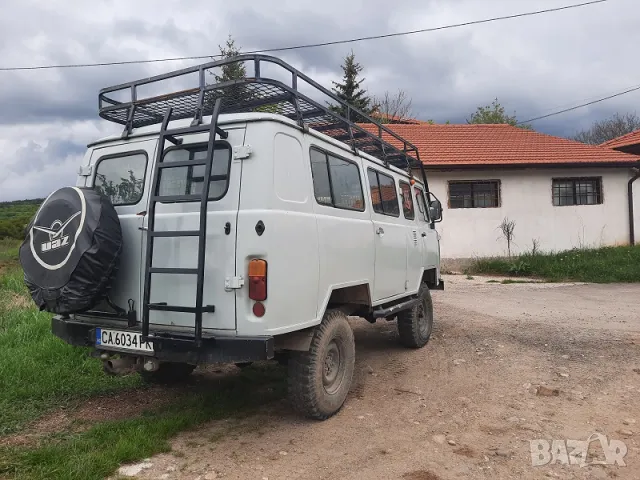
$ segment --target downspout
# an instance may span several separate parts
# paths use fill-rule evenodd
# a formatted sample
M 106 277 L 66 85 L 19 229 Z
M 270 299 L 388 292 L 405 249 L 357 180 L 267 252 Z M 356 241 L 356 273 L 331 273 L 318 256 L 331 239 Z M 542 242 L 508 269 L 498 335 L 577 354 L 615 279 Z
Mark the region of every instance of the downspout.
M 634 213 L 633 183 L 640 177 L 640 169 L 636 168 L 632 168 L 635 174 L 628 182 L 628 201 L 629 221 L 630 243 L 631 246 L 635 245 L 635 236 Z

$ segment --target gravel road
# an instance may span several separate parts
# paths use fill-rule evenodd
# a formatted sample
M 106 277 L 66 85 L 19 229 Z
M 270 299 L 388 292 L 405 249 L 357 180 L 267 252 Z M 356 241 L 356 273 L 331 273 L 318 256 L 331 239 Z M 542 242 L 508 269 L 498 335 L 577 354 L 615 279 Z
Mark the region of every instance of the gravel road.
M 387 479 L 438 480 L 457 479 L 640 478 L 640 285 L 546 284 L 531 283 L 511 284 L 488 283 L 488 277 L 446 276 L 446 291 L 433 293 L 437 321 L 432 338 L 425 348 L 414 352 L 398 346 L 394 322 L 380 322 L 373 326 L 360 319 L 352 319 L 357 345 L 357 362 L 354 386 L 341 413 L 324 422 L 304 421 L 290 412 L 285 402 L 264 406 L 256 416 L 215 422 L 175 438 L 172 453 L 155 456 L 135 478 L 207 480 L 216 479 Z M 607 459 L 596 434 L 603 435 L 607 445 L 621 448 L 615 457 L 626 465 L 596 465 L 592 462 Z M 581 458 L 570 455 L 579 441 L 585 442 L 591 435 L 586 466 L 575 465 Z M 532 465 L 531 442 L 543 449 L 535 461 L 544 465 Z M 545 440 L 558 452 L 545 454 L 546 443 L 535 440 Z

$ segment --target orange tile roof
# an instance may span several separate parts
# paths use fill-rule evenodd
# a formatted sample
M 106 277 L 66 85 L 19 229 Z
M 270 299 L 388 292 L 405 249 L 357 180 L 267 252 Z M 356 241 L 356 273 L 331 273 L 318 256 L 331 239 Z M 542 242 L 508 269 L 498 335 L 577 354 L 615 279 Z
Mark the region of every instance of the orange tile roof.
M 637 144 L 640 144 L 640 129 L 600 144 L 600 146 L 614 149 L 617 148 L 624 147 Z
M 630 164 L 640 162 L 640 156 L 623 153 L 600 146 L 595 146 L 502 124 L 438 124 L 434 125 L 426 124 L 414 125 L 392 124 L 386 126 L 417 147 L 424 165 L 435 166 L 514 165 L 577 164 Z M 376 127 L 370 124 L 361 126 L 375 132 Z M 392 144 L 397 143 L 386 135 L 384 137 Z

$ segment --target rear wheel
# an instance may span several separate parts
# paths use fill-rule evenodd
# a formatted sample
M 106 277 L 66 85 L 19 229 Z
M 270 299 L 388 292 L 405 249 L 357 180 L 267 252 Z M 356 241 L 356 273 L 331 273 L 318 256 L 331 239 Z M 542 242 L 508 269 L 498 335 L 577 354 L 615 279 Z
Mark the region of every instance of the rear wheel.
M 156 384 L 170 384 L 182 382 L 186 380 L 196 367 L 196 365 L 181 363 L 165 362 L 160 364 L 158 370 L 150 372 L 144 370 L 140 372 L 140 374 L 145 382 Z
M 352 330 L 344 313 L 336 310 L 328 310 L 325 315 L 321 324 L 315 329 L 309 351 L 303 352 L 291 352 L 288 363 L 289 375 L 289 397 L 294 409 L 309 418 L 323 420 L 337 413 L 343 405 L 350 388 L 355 364 L 355 344 Z
M 419 293 L 420 302 L 413 307 L 398 314 L 397 325 L 400 341 L 405 346 L 411 348 L 420 348 L 428 343 L 433 327 L 433 305 L 429 289 L 425 284 L 422 284 Z

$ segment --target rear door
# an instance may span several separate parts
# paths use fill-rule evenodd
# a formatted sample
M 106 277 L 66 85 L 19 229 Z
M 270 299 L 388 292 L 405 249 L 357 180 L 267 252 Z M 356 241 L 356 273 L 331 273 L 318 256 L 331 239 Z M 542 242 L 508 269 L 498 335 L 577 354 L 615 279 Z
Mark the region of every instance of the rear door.
M 368 167 L 367 173 L 373 209 L 371 217 L 373 225 L 375 248 L 375 264 L 373 302 L 405 293 L 404 292 L 407 270 L 407 258 L 406 234 L 407 228 L 404 224 L 404 220 L 400 218 L 400 210 L 396 183 L 394 177 Z
M 98 148 L 93 151 L 91 157 L 92 168 L 86 171 L 91 177 L 92 184 L 96 190 L 110 198 L 118 214 L 122 232 L 123 242 L 119 268 L 115 278 L 109 296 L 113 304 L 125 310 L 132 308 L 138 312 L 138 320 L 141 310 L 141 293 L 140 284 L 143 261 L 142 249 L 145 239 L 142 230 L 144 216 L 146 212 L 151 178 L 151 166 L 155 153 L 157 140 L 145 140 Z M 111 311 L 107 305 L 100 305 L 94 310 L 101 311 Z
M 241 160 L 233 160 L 233 147 L 244 145 L 245 124 L 225 129 L 229 134 L 226 140 L 216 142 L 210 185 L 205 258 L 204 293 L 203 305 L 215 305 L 215 313 L 203 313 L 203 329 L 236 330 L 236 307 L 235 290 L 225 290 L 225 280 L 235 277 L 236 231 L 242 171 Z M 197 275 L 153 274 L 150 299 L 152 303 L 165 303 L 169 305 L 193 307 L 196 301 Z M 163 268 L 197 268 L 198 237 L 170 237 L 154 239 L 153 266 Z M 181 203 L 157 203 L 155 211 L 155 231 L 166 231 L 199 230 L 199 202 Z M 163 169 L 159 181 L 159 195 L 200 194 L 204 183 L 204 166 L 183 166 Z M 207 154 L 206 136 L 186 136 L 184 145 L 166 147 L 163 158 L 164 162 L 203 159 Z M 185 313 L 151 311 L 150 316 L 150 325 L 195 327 L 195 314 Z M 141 271 L 140 289 L 144 288 L 144 271 Z M 146 242 L 143 247 L 143 258 L 146 258 Z M 145 218 L 145 229 L 148 223 Z

